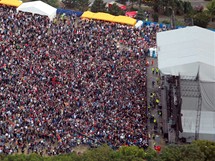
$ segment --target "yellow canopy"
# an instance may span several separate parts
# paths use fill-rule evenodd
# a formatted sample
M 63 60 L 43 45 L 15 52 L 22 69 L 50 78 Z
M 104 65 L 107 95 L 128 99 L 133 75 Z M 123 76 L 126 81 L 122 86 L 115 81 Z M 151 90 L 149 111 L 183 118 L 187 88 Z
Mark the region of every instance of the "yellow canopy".
M 115 16 L 115 19 L 114 17 L 113 22 L 122 23 L 122 24 L 126 24 L 134 26 L 136 23 L 136 19 L 125 16 Z
M 93 15 L 96 14 L 90 11 L 87 11 L 83 13 L 81 17 L 82 18 L 86 18 L 93 19 Z
M 18 0 L 0 0 L 0 4 L 11 6 L 18 7 L 22 4 L 22 1 Z
M 95 13 L 88 11 L 87 11 L 83 13 L 81 17 L 84 18 L 99 20 L 107 21 L 112 22 L 125 24 L 134 26 L 136 23 L 136 19 L 131 18 L 126 16 L 114 16 L 110 14 L 106 13 L 102 13 L 102 12 Z
M 95 13 L 93 16 L 93 20 L 94 19 L 100 20 L 113 22 L 113 19 L 116 17 L 112 15 L 107 13 L 97 12 L 99 13 Z

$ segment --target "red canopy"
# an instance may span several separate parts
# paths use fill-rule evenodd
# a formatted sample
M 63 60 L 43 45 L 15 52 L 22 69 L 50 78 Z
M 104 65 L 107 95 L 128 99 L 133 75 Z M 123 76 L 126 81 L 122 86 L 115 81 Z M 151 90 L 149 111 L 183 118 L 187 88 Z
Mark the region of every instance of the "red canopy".
M 122 10 L 126 10 L 127 8 L 125 5 L 118 3 L 114 1 L 107 3 L 107 6 L 110 7 L 114 4 L 115 4 Z
M 127 7 L 123 5 L 124 6 L 120 6 L 120 7 L 122 10 L 126 10 L 127 8 Z
M 133 17 L 132 18 L 136 17 L 137 13 L 137 11 L 129 11 L 131 12 L 126 12 L 126 14 L 125 15 L 129 17 Z

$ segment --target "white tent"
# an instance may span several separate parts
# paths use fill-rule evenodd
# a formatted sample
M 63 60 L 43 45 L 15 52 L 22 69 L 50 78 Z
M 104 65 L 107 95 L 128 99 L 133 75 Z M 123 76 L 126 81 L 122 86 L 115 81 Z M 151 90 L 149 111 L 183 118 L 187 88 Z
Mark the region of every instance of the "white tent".
M 17 11 L 28 12 L 34 14 L 44 15 L 49 17 L 52 20 L 56 15 L 56 13 L 57 9 L 41 1 L 35 1 L 31 2 L 26 2 L 20 5 L 17 9 Z
M 160 70 L 163 75 L 180 75 L 182 79 L 195 80 L 198 76 L 199 80 L 199 87 L 202 100 L 201 107 L 201 111 L 199 135 L 200 139 L 206 139 L 215 141 L 215 32 L 195 26 L 189 27 L 163 32 L 157 33 L 158 66 Z M 182 123 L 183 131 L 182 136 L 190 138 L 194 136 L 196 125 L 198 98 L 182 96 Z M 192 88 L 187 86 L 184 88 Z
M 135 24 L 135 28 L 141 29 L 143 24 L 143 21 L 139 21 Z

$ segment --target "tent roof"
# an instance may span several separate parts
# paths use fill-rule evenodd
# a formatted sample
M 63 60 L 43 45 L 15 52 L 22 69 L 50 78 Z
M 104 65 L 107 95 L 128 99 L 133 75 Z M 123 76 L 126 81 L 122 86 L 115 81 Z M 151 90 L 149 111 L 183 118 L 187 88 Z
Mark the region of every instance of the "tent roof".
M 19 7 L 22 3 L 22 1 L 18 0 L 0 0 L 0 4 L 9 5 L 10 6 Z
M 86 18 L 100 20 L 113 22 L 120 23 L 134 26 L 136 23 L 136 19 L 131 18 L 126 16 L 114 16 L 110 14 L 100 12 L 96 13 L 90 12 L 91 11 L 87 11 L 83 13 L 81 17 L 84 18 Z
M 126 12 L 125 14 L 126 16 L 134 18 L 137 14 L 137 11 L 129 11 L 131 12 Z
M 94 13 L 90 11 L 86 11 L 82 14 L 81 18 L 87 18 L 92 19 L 92 18 L 95 13 Z
M 116 16 L 113 20 L 113 22 L 122 23 L 122 24 L 126 24 L 134 26 L 136 23 L 136 19 L 125 16 Z
M 97 12 L 99 13 L 95 13 L 93 16 L 93 19 L 101 20 L 113 22 L 113 19 L 116 17 L 112 15 L 107 13 Z
M 205 29 L 195 26 L 191 27 L 188 27 L 175 30 L 157 33 L 157 37 L 158 59 L 158 66 L 162 73 L 172 75 L 178 75 L 190 77 L 196 77 L 199 73 L 200 80 L 208 82 L 215 82 L 215 33 L 209 30 Z
M 187 136 L 195 134 L 196 126 L 196 121 L 198 105 L 199 100 L 201 99 L 201 112 L 200 127 L 199 132 L 201 135 L 200 139 L 215 140 L 215 128 L 214 124 L 215 116 L 215 53 L 215 32 L 195 26 L 163 32 L 157 33 L 158 66 L 162 74 L 167 75 L 179 75 L 180 73 L 181 78 L 180 83 L 182 102 L 182 123 L 183 131 L 182 136 Z M 201 98 L 195 97 L 196 94 L 201 96 Z M 199 80 L 194 81 L 197 77 L 199 75 Z M 200 93 L 196 92 L 199 90 Z M 185 91 L 182 89 L 186 89 Z
M 28 2 L 24 3 L 17 8 L 17 11 L 29 12 L 35 14 L 43 15 L 47 16 L 51 19 L 53 19 L 56 15 L 56 11 L 57 9 L 41 1 L 34 1 L 32 2 Z

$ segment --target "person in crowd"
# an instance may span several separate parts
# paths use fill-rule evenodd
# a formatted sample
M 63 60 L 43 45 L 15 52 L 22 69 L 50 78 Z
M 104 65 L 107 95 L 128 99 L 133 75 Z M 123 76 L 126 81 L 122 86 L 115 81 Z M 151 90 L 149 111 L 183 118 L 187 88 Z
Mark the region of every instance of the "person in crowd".
M 156 45 L 155 36 L 157 29 L 156 27 L 147 26 L 141 29 L 136 29 L 132 27 L 120 24 L 98 21 L 86 20 L 82 20 L 74 16 L 59 16 L 51 22 L 47 17 L 39 15 L 32 15 L 28 13 L 16 12 L 15 8 L 3 6 L 0 6 L 0 111 L 0 153 L 10 154 L 22 152 L 54 155 L 71 152 L 75 146 L 82 144 L 90 145 L 106 143 L 113 148 L 117 148 L 123 145 L 136 145 L 140 147 L 148 147 L 147 128 L 147 121 L 146 58 L 148 48 Z

